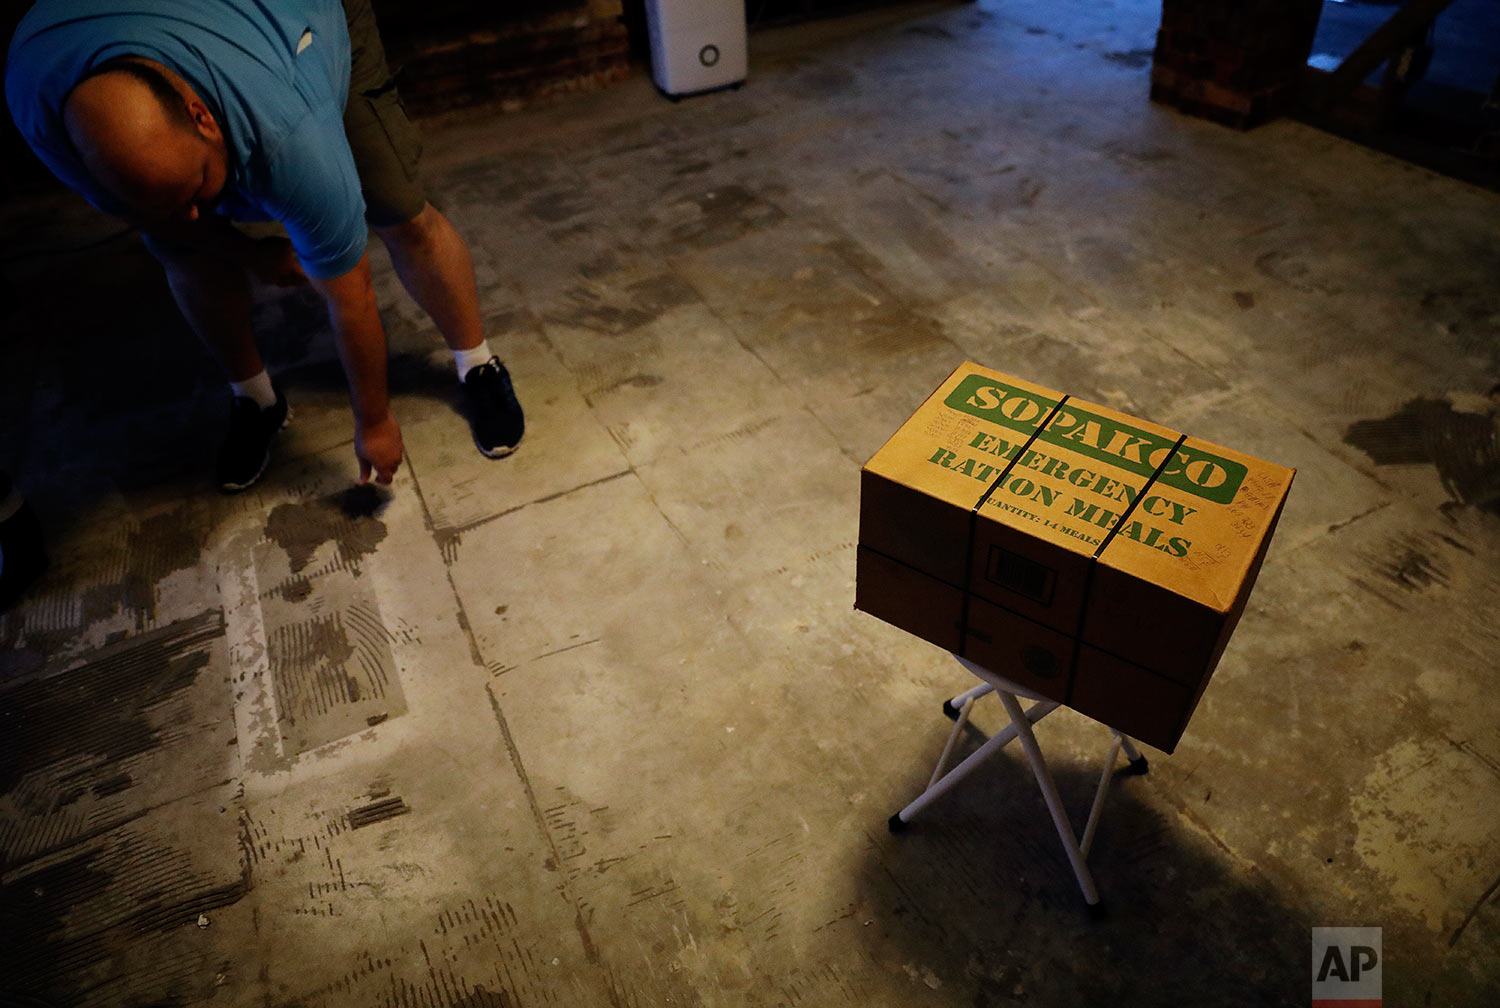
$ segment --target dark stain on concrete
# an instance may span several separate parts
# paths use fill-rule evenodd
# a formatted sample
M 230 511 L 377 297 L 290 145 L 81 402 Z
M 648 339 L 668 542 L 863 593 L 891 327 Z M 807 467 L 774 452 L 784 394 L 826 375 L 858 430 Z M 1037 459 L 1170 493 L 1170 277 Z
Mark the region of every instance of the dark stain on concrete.
M 97 999 L 100 974 L 110 978 L 108 1003 L 144 1005 L 179 1005 L 186 972 L 173 958 L 169 935 L 202 914 L 236 902 L 249 890 L 248 879 L 243 877 L 213 886 L 200 873 L 181 870 L 188 853 L 179 847 L 163 845 L 144 850 L 89 848 L 29 873 L 18 881 L 0 887 L 0 928 L 9 938 L 0 949 L 0 976 L 4 977 L 7 1005 L 83 1004 Z M 157 968 L 118 973 L 119 961 L 154 959 Z M 113 961 L 117 969 L 100 972 Z
M 576 188 L 542 193 L 529 201 L 526 206 L 527 212 L 538 220 L 550 224 L 558 224 L 569 220 L 585 212 L 591 203 L 591 196 L 585 188 Z
M 1282 250 L 1273 250 L 1258 257 L 1255 262 L 1256 269 L 1264 276 L 1303 292 L 1330 295 L 1336 295 L 1343 292 L 1342 286 L 1318 275 L 1313 266 L 1305 256 Z
M 156 620 L 156 586 L 160 580 L 177 571 L 193 567 L 200 561 L 210 525 L 193 513 L 191 505 L 185 504 L 144 519 L 126 533 L 119 580 L 89 587 L 81 593 L 84 621 L 90 623 L 110 616 L 118 609 L 134 611 L 136 627 L 143 628 Z
M 373 802 L 349 811 L 348 816 L 351 829 L 357 829 L 412 812 L 401 797 L 394 796 Z
M 598 390 L 597 394 L 605 394 L 627 386 L 639 389 L 649 389 L 661 385 L 663 380 L 660 375 L 650 374 L 638 374 L 619 379 Z
M 289 671 L 297 675 L 308 674 L 316 675 L 327 666 L 339 670 L 340 681 L 336 684 L 336 693 L 348 695 L 342 684 L 344 666 L 354 655 L 354 648 L 336 612 L 276 628 L 271 632 L 272 654 L 278 672 Z M 301 691 L 289 689 L 282 699 L 287 703 L 283 709 L 291 720 L 298 706 L 294 701 Z M 278 687 L 282 686 L 282 678 L 278 675 Z
M 1044 181 L 1026 175 L 1016 177 L 1003 186 L 997 186 L 986 202 L 989 211 L 998 215 L 1013 210 L 1033 208 L 1048 186 Z
M 593 332 L 610 335 L 617 335 L 632 331 L 652 321 L 655 317 L 651 312 L 633 305 L 622 306 L 608 303 L 595 291 L 582 287 L 574 287 L 567 295 L 570 303 L 565 310 L 548 314 L 548 320 L 579 327 Z
M 1245 291 L 1235 291 L 1232 296 L 1237 306 L 1243 310 L 1249 310 L 1253 308 L 1256 302 L 1254 293 Z
M 305 577 L 294 577 L 280 586 L 279 590 L 284 600 L 293 603 L 305 601 L 311 595 L 312 589 L 311 580 Z
M 433 529 L 433 538 L 445 563 L 451 565 L 456 562 L 462 535 L 463 529 L 447 526 L 438 526 Z
M 842 67 L 819 64 L 815 64 L 797 74 L 792 84 L 802 95 L 819 98 L 829 98 L 839 96 L 855 89 L 857 82 L 855 75 Z
M 1435 586 L 1446 586 L 1448 579 L 1446 572 L 1439 568 L 1431 557 L 1416 549 L 1406 548 L 1392 554 L 1389 559 L 1378 565 L 1380 572 L 1389 580 L 1409 591 L 1416 591 Z
M 675 275 L 661 274 L 639 280 L 626 286 L 621 297 L 613 291 L 603 293 L 592 287 L 578 286 L 568 291 L 569 308 L 549 314 L 549 318 L 602 334 L 617 335 L 633 331 L 654 321 L 668 311 L 695 301 L 696 295 L 692 288 Z
M 104 650 L 86 664 L 60 675 L 19 684 L 0 697 L 0 795 L 14 794 L 19 806 L 38 801 L 50 806 L 56 797 L 81 787 L 111 795 L 129 784 L 117 764 L 161 745 L 160 732 L 147 717 L 145 710 L 190 687 L 209 664 L 211 640 L 223 634 L 222 615 L 216 611 L 138 636 Z M 43 788 L 16 789 L 27 776 L 62 762 L 81 766 L 61 792 Z M 48 808 L 20 807 L 21 813 L 44 814 Z
M 94 784 L 92 790 L 97 797 L 103 797 L 121 792 L 129 788 L 134 782 L 129 774 L 122 772 L 111 777 Z
M 1436 468 L 1445 490 L 1461 504 L 1492 509 L 1500 508 L 1500 413 L 1494 411 L 1484 414 L 1456 411 L 1446 399 L 1416 398 L 1385 418 L 1353 422 L 1344 433 L 1344 442 L 1365 452 L 1376 465 L 1410 465 L 1431 464 Z
M 819 250 L 829 253 L 863 276 L 872 280 L 880 277 L 885 271 L 884 263 L 861 243 L 848 239 L 840 239 L 818 245 Z
M 347 732 L 330 732 L 324 721 L 339 720 L 347 705 L 358 700 L 358 688 L 350 689 L 352 678 L 346 670 L 355 653 L 338 613 L 275 628 L 268 635 L 268 647 L 283 739 L 289 748 L 300 753 Z
M 629 285 L 626 289 L 634 303 L 643 310 L 658 316 L 671 309 L 692 303 L 698 298 L 694 289 L 675 274 L 664 273 L 642 279 Z
M 859 352 L 875 358 L 886 357 L 897 357 L 939 347 L 948 341 L 941 323 L 924 312 L 907 305 L 897 305 L 887 310 L 853 321 L 851 328 Z
M 1419 302 L 1423 316 L 1456 337 L 1463 349 L 1480 354 L 1493 354 L 1500 340 L 1500 297 L 1493 288 L 1476 285 L 1454 285 L 1425 291 Z
M 1179 156 L 1177 152 L 1164 146 L 1134 143 L 1123 141 L 1106 143 L 1102 149 L 1110 158 L 1118 163 L 1129 165 L 1152 165 L 1176 161 Z
M 1142 69 L 1151 66 L 1154 50 L 1149 48 L 1137 48 L 1126 51 L 1111 51 L 1103 53 L 1103 58 L 1107 61 L 1134 69 Z
M 924 24 L 906 27 L 902 33 L 906 35 L 942 39 L 954 39 L 953 33 L 940 25 L 932 24 Z
M 514 999 L 509 991 L 503 988 L 497 991 L 493 992 L 483 986 L 475 985 L 469 993 L 460 999 L 451 1002 L 451 1008 L 509 1008 L 518 1002 Z
M 743 186 L 727 185 L 700 194 L 690 200 L 701 210 L 696 219 L 673 228 L 670 244 L 702 248 L 723 244 L 747 234 L 774 226 L 785 219 L 785 213 L 776 206 L 764 200 Z
M 268 611 L 266 629 L 267 649 L 283 753 L 293 754 L 307 752 L 406 711 L 391 645 L 395 639 L 383 622 L 378 607 L 346 576 L 314 576 L 317 608 L 306 606 Z
M 0 887 L 0 927 L 7 936 L 6 949 L 0 952 L 0 961 L 6 964 L 6 987 L 13 993 L 19 993 L 38 981 L 49 979 L 48 963 L 24 960 L 19 953 L 24 947 L 34 951 L 47 950 L 54 956 L 62 943 L 66 919 L 74 906 L 91 896 L 107 890 L 114 881 L 114 875 L 96 866 L 96 852 L 88 850 L 28 873 L 19 881 Z M 35 1004 L 57 1003 L 38 999 Z
M 578 268 L 580 275 L 591 280 L 602 280 L 618 272 L 621 268 L 619 257 L 612 252 L 605 252 L 595 258 L 580 264 Z
M 361 558 L 374 552 L 387 535 L 386 525 L 374 516 L 386 503 L 378 491 L 355 488 L 359 491 L 343 492 L 305 501 L 284 503 L 272 510 L 265 527 L 266 535 L 286 553 L 293 574 L 299 574 L 307 567 L 318 548 L 327 542 L 336 543 L 340 566 L 356 566 Z

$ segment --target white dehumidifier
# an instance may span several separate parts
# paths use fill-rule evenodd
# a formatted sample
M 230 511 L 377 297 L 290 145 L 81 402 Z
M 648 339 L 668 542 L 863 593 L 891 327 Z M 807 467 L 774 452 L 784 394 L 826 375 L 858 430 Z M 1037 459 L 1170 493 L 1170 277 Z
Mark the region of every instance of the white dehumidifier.
M 658 88 L 669 97 L 675 99 L 741 85 L 747 75 L 747 26 L 744 0 L 645 0 L 653 78 Z

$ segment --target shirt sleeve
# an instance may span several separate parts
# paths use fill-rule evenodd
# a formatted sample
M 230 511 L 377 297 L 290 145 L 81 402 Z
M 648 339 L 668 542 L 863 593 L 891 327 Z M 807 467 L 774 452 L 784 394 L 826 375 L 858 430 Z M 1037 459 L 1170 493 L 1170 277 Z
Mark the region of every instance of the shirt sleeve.
M 340 116 L 312 113 L 306 116 L 298 127 L 287 134 L 266 160 L 267 177 L 257 201 L 268 215 L 283 225 L 305 271 L 318 278 L 339 277 L 354 268 L 364 254 L 369 232 L 364 218 L 365 206 L 354 162 Z

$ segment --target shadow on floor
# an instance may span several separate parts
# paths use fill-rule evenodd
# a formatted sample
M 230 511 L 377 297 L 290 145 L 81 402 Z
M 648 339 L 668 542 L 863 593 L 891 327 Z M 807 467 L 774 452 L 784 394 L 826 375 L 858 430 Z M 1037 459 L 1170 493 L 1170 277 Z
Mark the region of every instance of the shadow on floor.
M 1089 861 L 1106 914 L 1097 920 L 1088 911 L 1038 790 L 1020 753 L 1007 749 L 930 807 L 899 836 L 871 829 L 868 861 L 860 875 L 861 919 L 849 924 L 864 929 L 877 959 L 910 963 L 917 977 L 966 975 L 974 985 L 972 1005 L 1015 1003 L 1181 1005 L 1185 993 L 1173 976 L 1224 976 L 1226 1003 L 1239 1003 L 1227 987 L 1255 992 L 1256 1004 L 1299 1004 L 1306 998 L 1305 967 L 1310 921 L 1280 899 L 1271 885 L 1252 872 L 1234 877 L 1224 871 L 1223 853 L 1206 832 L 1195 832 L 1186 816 L 1170 817 L 1151 805 L 1152 778 L 1117 774 L 1111 786 Z M 1049 751 L 1051 769 L 1076 830 L 1086 821 L 1104 748 L 1077 753 Z M 974 732 L 955 761 L 972 750 L 983 737 Z M 952 913 L 956 902 L 970 906 L 963 914 Z M 913 774 L 913 797 L 923 786 Z

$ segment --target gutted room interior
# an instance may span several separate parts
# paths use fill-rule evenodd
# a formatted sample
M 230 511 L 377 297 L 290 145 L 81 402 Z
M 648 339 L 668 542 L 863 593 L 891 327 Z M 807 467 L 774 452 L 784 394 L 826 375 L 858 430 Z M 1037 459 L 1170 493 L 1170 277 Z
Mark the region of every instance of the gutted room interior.
M 527 431 L 513 456 L 485 459 L 470 442 L 449 352 L 375 240 L 369 247 L 405 458 L 390 487 L 358 486 L 348 393 L 322 300 L 309 288 L 257 287 L 251 322 L 293 414 L 259 483 L 225 496 L 210 475 L 230 396 L 137 233 L 53 181 L 13 132 L 4 134 L 0 372 L 1 572 L 18 581 L 0 627 L 0 1006 L 695 1006 L 1306 1005 L 1318 990 L 1317 928 L 1378 929 L 1378 997 L 1393 1005 L 1500 1005 L 1500 66 L 1497 4 L 1169 0 L 848 2 L 748 0 L 745 78 L 684 97 L 660 86 L 646 6 L 609 0 L 496 4 L 376 2 L 405 105 L 422 130 L 426 193 L 469 242 L 486 336 L 513 376 Z M 1112 751 L 1110 729 L 1064 705 L 1034 729 L 1066 816 L 1081 835 L 1110 760 L 1086 863 L 1099 903 L 1091 907 L 1022 748 L 1009 745 L 900 829 L 891 817 L 1010 722 L 995 699 L 951 705 L 976 679 L 942 647 L 855 608 L 863 466 L 966 361 L 1297 472 L 1241 618 L 1174 748 Z

